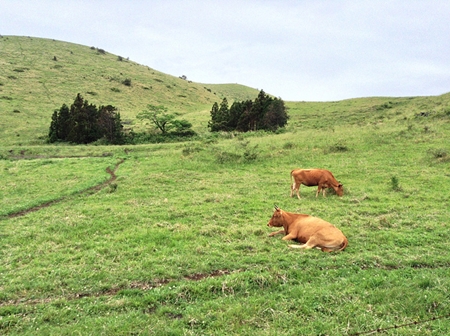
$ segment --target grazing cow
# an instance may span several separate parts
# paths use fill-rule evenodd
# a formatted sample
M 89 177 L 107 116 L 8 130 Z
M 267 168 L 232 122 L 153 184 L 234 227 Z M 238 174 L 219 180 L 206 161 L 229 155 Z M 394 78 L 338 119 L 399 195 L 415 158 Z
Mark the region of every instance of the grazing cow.
M 283 211 L 275 205 L 275 212 L 267 225 L 270 227 L 282 227 L 284 229 L 270 233 L 269 236 L 272 236 L 283 233 L 286 235 L 281 239 L 286 240 L 293 240 L 303 244 L 301 245 L 290 245 L 288 247 L 304 249 L 318 248 L 325 252 L 340 251 L 346 248 L 348 244 L 348 240 L 340 230 L 331 224 L 319 218 L 304 214 L 299 214 Z
M 331 172 L 327 170 L 323 169 L 296 169 L 291 171 L 291 180 L 292 184 L 291 189 L 291 198 L 296 190 L 297 197 L 300 199 L 300 188 L 301 184 L 308 186 L 318 186 L 316 198 L 321 190 L 325 198 L 326 188 L 333 188 L 339 197 L 343 195 L 343 185 L 336 180 Z

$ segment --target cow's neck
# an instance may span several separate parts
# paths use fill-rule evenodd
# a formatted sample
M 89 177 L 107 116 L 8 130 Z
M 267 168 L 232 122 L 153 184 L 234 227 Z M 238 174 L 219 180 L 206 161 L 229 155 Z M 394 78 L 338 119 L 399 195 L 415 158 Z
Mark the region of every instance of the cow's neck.
M 334 181 L 330 181 L 330 186 L 331 184 L 332 188 L 337 189 L 337 188 L 339 184 L 338 182 Z
M 283 211 L 282 215 L 283 217 L 283 226 L 286 233 L 289 233 L 289 228 L 296 220 L 298 218 L 305 215 Z

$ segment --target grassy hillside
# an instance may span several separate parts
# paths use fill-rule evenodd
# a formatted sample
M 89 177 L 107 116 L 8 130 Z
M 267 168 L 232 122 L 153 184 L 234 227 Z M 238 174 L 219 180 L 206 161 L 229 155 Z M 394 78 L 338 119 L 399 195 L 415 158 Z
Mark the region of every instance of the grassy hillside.
M 46 145 L 36 136 L 44 126 L 35 126 L 34 120 L 44 120 L 44 112 L 12 112 L 8 117 L 20 134 L 9 134 L 9 128 L 3 125 L 0 147 L 0 280 L 0 334 L 11 335 L 293 335 L 353 335 L 372 334 L 380 328 L 384 335 L 450 335 L 449 221 L 450 217 L 450 94 L 435 97 L 386 98 L 380 97 L 353 99 L 336 102 L 288 102 L 290 120 L 286 129 L 280 133 L 213 134 L 204 133 L 192 142 L 127 146 L 90 146 Z M 323 218 L 337 226 L 348 237 L 349 247 L 342 252 L 329 254 L 317 250 L 303 251 L 289 249 L 280 236 L 267 237 L 275 229 L 266 227 L 275 204 L 287 211 L 306 213 Z M 315 197 L 315 188 L 301 187 L 302 199 L 290 198 L 290 170 L 317 167 L 330 169 L 344 185 L 344 196 Z M 200 129 L 210 105 L 216 96 L 201 84 L 190 83 L 144 68 L 168 82 L 171 77 L 178 96 L 202 92 L 204 101 L 198 105 L 185 103 L 186 113 Z M 9 87 L 23 76 L 32 76 L 32 70 L 17 71 L 9 62 L 11 75 L 3 76 L 0 96 L 13 98 L 1 99 L 2 108 L 18 109 L 17 100 L 33 111 L 34 103 Z M 100 83 L 92 102 L 104 93 L 135 107 L 134 95 L 120 95 L 127 90 L 136 90 L 136 96 L 151 89 L 128 87 L 100 76 Z M 143 67 L 108 54 L 104 55 L 87 47 L 67 45 L 87 53 L 92 61 L 109 59 L 109 64 L 132 69 Z M 31 92 L 46 87 L 35 78 L 36 87 L 16 87 L 17 92 Z M 158 102 L 169 105 L 163 84 Z M 237 98 L 242 87 L 232 86 Z M 48 40 L 37 40 L 43 43 L 61 43 Z M 113 84 L 121 92 L 111 92 Z
M 42 137 L 47 135 L 52 113 L 64 103 L 71 105 L 77 93 L 81 93 L 84 98 L 97 105 L 111 104 L 119 108 L 123 120 L 133 121 L 136 114 L 145 109 L 147 104 L 164 105 L 172 112 L 181 113 L 200 130 L 205 130 L 212 103 L 221 101 L 224 95 L 231 100 L 254 99 L 259 91 L 240 85 L 211 85 L 195 83 L 162 73 L 156 70 L 116 55 L 111 54 L 97 46 L 91 47 L 47 39 L 29 37 L 3 36 L 0 40 L 0 111 L 3 121 L 0 127 L 0 135 L 4 144 L 42 144 Z M 126 79 L 131 80 L 131 87 L 123 84 Z

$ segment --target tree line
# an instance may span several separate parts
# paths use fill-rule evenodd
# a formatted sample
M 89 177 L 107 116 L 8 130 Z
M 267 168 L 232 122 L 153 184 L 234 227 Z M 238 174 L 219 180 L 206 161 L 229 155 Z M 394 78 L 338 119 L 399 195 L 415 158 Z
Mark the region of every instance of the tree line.
M 255 100 L 235 101 L 229 108 L 227 98 L 223 99 L 220 105 L 215 101 L 210 112 L 211 118 L 208 125 L 211 132 L 226 131 L 237 131 L 244 132 L 261 130 L 274 131 L 286 125 L 289 118 L 283 99 L 268 96 L 262 89 Z
M 117 108 L 111 105 L 97 107 L 86 100 L 78 93 L 73 103 L 69 106 L 63 104 L 60 109 L 53 112 L 50 125 L 48 139 L 49 143 L 60 142 L 68 142 L 78 144 L 86 144 L 101 140 L 107 144 L 117 144 L 173 141 L 177 139 L 195 136 L 196 134 L 192 129 L 192 124 L 186 120 L 176 118 L 175 114 L 168 113 L 167 107 L 162 106 L 148 105 L 146 110 L 137 115 L 137 119 L 143 122 L 147 121 L 154 125 L 154 131 L 150 133 L 136 133 L 132 130 L 125 134 L 123 130 L 123 125 Z M 289 118 L 283 99 L 271 97 L 261 90 L 255 100 L 236 101 L 229 108 L 227 98 L 222 99 L 221 105 L 214 103 L 210 112 L 211 119 L 207 124 L 211 132 L 228 131 L 244 132 L 261 130 L 274 131 L 285 126 Z

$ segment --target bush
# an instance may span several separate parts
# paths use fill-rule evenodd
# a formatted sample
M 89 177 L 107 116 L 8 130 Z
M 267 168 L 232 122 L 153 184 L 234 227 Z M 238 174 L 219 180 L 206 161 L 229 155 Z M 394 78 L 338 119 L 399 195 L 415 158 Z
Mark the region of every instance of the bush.
M 188 156 L 194 153 L 199 152 L 203 149 L 199 146 L 190 144 L 189 145 L 185 145 L 185 146 L 182 151 L 182 155 L 184 156 Z
M 219 164 L 230 163 L 235 163 L 240 161 L 241 157 L 241 156 L 237 154 L 224 151 L 220 151 L 216 152 L 216 162 L 221 163 Z
M 430 150 L 430 152 L 433 158 L 440 162 L 445 162 L 450 161 L 450 157 L 447 150 L 445 149 L 439 148 L 441 149 L 436 149 Z
M 330 153 L 334 153 L 345 152 L 349 150 L 349 148 L 342 142 L 338 142 L 334 144 L 330 146 L 329 145 L 328 152 Z
M 242 140 L 238 140 L 236 147 L 237 152 L 235 153 L 220 150 L 215 152 L 216 161 L 221 164 L 226 163 L 236 163 L 241 162 L 248 163 L 254 161 L 258 158 L 258 154 L 257 149 L 259 145 L 249 146 L 249 141 Z
M 249 145 L 249 141 L 242 141 L 241 140 L 240 145 L 243 150 L 244 151 L 242 156 L 243 156 L 245 162 L 249 162 L 254 161 L 256 160 L 258 156 L 257 149 L 258 145 L 250 146 Z
M 396 176 L 392 176 L 391 179 L 391 186 L 393 191 L 402 191 L 402 189 L 400 185 L 399 186 L 399 181 L 397 177 Z
M 283 145 L 283 149 L 292 149 L 296 147 L 296 145 L 295 144 L 291 142 L 288 142 Z

